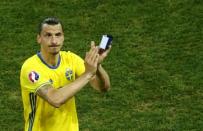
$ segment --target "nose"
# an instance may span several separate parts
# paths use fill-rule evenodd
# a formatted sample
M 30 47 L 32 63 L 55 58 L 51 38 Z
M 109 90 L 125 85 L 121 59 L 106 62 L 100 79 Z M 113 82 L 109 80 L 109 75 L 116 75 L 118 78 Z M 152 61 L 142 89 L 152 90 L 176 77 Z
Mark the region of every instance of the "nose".
M 52 36 L 51 41 L 51 43 L 55 45 L 56 43 L 57 45 L 57 40 L 55 36 Z

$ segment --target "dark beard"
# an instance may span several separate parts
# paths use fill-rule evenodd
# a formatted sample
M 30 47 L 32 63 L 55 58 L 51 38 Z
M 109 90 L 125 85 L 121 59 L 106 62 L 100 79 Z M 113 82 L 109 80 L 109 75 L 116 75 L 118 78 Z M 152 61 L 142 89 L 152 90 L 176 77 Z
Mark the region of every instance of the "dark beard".
M 56 52 L 51 53 L 51 55 L 55 56 L 55 55 L 59 54 L 60 51 Z

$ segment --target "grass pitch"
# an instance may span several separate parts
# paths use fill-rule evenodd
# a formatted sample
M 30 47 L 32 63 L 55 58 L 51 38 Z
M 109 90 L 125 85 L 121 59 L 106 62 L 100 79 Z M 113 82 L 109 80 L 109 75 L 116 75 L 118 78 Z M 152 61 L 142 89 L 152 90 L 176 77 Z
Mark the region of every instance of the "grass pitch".
M 92 89 L 87 85 L 81 92 L 76 95 L 80 130 L 113 130 L 136 130 L 145 131 L 149 130 L 170 131 L 198 131 L 203 130 L 203 64 L 203 42 L 202 38 L 203 8 L 203 2 L 200 0 L 183 0 L 179 1 L 175 0 L 106 0 L 49 0 L 45 1 L 1 0 L 0 9 L 0 53 L 1 66 L 0 79 L 0 130 L 5 131 L 14 131 L 23 130 L 23 112 L 19 81 L 19 74 L 21 66 L 25 59 L 36 53 L 40 49 L 36 41 L 37 25 L 45 16 L 55 16 L 62 20 L 65 30 L 65 41 L 63 50 L 70 50 L 84 57 L 85 52 L 88 50 L 91 40 L 99 42 L 103 34 L 112 34 L 114 37 L 112 50 L 108 57 L 103 64 L 110 76 L 112 85 L 111 91 L 105 94 L 98 93 Z

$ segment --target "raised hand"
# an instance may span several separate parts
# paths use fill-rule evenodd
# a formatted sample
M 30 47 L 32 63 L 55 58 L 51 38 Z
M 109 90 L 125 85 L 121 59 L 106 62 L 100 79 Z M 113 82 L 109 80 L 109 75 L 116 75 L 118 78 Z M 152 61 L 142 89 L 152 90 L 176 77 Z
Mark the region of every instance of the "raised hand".
M 106 51 L 99 55 L 98 65 L 99 64 L 103 63 L 102 62 L 107 56 L 111 49 L 111 44 L 108 49 Z
M 96 47 L 94 42 L 92 40 L 91 45 L 91 50 L 90 48 L 89 52 L 86 53 L 85 62 L 85 72 L 95 74 L 97 69 L 97 65 L 99 60 L 98 47 Z

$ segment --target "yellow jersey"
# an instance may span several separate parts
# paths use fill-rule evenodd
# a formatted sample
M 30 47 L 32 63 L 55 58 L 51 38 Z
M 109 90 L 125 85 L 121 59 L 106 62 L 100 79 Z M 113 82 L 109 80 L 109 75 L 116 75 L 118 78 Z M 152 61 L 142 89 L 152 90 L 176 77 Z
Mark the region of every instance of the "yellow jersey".
M 60 51 L 60 54 L 57 66 L 50 66 L 45 63 L 40 53 L 37 54 L 27 59 L 24 63 L 21 69 L 20 80 L 24 110 L 25 128 L 24 126 L 25 131 L 79 131 L 78 121 L 75 102 L 75 98 L 73 97 L 61 106 L 62 107 L 56 108 L 54 107 L 37 95 L 36 92 L 39 88 L 46 84 L 51 84 L 55 88 L 59 88 L 75 80 L 77 76 L 80 76 L 85 70 L 84 61 L 80 57 L 75 54 L 71 52 Z

